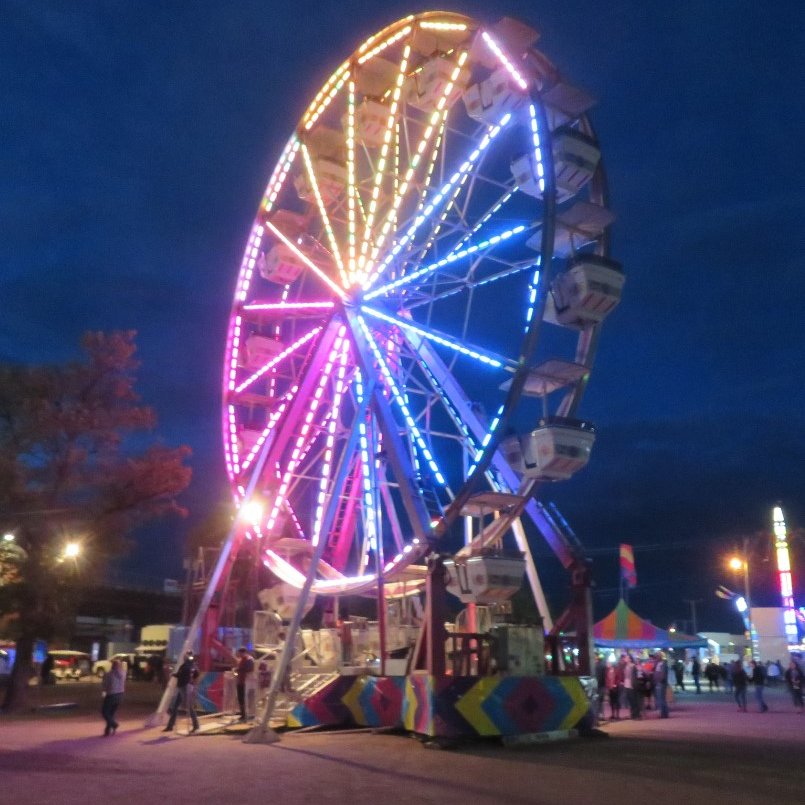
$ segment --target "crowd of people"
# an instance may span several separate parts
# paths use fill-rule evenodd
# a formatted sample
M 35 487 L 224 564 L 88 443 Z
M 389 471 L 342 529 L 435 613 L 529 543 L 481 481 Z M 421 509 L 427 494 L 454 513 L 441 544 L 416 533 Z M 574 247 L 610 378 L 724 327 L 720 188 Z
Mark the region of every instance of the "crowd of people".
M 701 662 L 695 654 L 687 663 L 680 658 L 671 663 L 662 651 L 646 657 L 636 657 L 625 651 L 619 658 L 607 662 L 601 654 L 596 659 L 595 672 L 598 688 L 598 718 L 605 719 L 607 710 L 611 720 L 619 720 L 622 716 L 634 719 L 642 718 L 647 711 L 655 710 L 661 719 L 669 716 L 668 705 L 674 690 L 685 691 L 685 675 L 689 675 L 696 694 L 701 693 L 701 675 L 708 681 L 710 691 L 719 691 L 723 682 L 725 690 L 733 695 L 739 711 L 748 712 L 747 696 L 749 684 L 753 685 L 755 702 L 759 712 L 764 713 L 769 709 L 764 697 L 765 688 L 783 683 L 787 686 L 796 712 L 803 713 L 803 695 L 805 691 L 805 672 L 800 659 L 792 656 L 788 668 L 784 669 L 779 661 L 762 663 L 752 660 L 746 665 L 739 659 L 723 664 L 712 661 Z M 669 672 L 673 672 L 674 686 L 670 685 Z

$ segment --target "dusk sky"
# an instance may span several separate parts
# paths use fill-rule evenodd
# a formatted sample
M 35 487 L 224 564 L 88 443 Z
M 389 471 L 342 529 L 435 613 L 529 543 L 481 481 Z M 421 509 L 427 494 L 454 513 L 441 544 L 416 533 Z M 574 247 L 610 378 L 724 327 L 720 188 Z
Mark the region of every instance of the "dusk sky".
M 617 603 L 617 543 L 634 543 L 639 584 L 629 602 L 661 626 L 690 616 L 685 599 L 699 599 L 699 627 L 739 629 L 738 617 L 712 593 L 717 583 L 734 585 L 723 560 L 742 535 L 770 527 L 771 505 L 781 500 L 791 527 L 805 527 L 805 437 L 803 345 L 805 162 L 800 154 L 805 133 L 805 16 L 798 0 L 765 4 L 740 0 L 586 0 L 441 3 L 267 1 L 125 2 L 2 0 L 0 12 L 0 360 L 39 363 L 76 358 L 80 334 L 87 329 L 136 329 L 142 365 L 138 389 L 160 417 L 159 433 L 167 443 L 192 446 L 194 481 L 183 502 L 193 511 L 188 521 L 145 533 L 129 567 L 154 575 L 177 576 L 185 532 L 227 494 L 220 437 L 220 385 L 225 333 L 240 254 L 268 176 L 300 114 L 332 70 L 369 35 L 406 14 L 439 6 L 492 22 L 508 14 L 541 30 L 540 47 L 570 79 L 598 98 L 590 115 L 601 143 L 614 214 L 612 253 L 627 273 L 623 302 L 607 322 L 581 414 L 597 424 L 600 433 L 589 466 L 571 481 L 545 489 L 542 497 L 554 499 L 594 558 L 596 618 Z M 776 604 L 769 543 L 757 542 L 754 602 Z M 559 602 L 567 579 L 536 541 L 547 591 Z M 805 605 L 805 545 L 800 537 L 794 548 L 795 593 Z

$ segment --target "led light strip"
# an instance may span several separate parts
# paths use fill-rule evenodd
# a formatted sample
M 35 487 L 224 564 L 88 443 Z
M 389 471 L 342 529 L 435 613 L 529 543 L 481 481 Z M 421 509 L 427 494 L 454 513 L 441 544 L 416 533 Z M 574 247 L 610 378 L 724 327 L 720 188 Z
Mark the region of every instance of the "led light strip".
M 236 394 L 241 393 L 253 383 L 268 371 L 276 366 L 297 349 L 306 343 L 322 330 L 323 326 L 318 326 L 304 335 L 269 361 L 234 390 Z
M 474 461 L 468 470 L 467 476 L 468 478 L 473 474 L 481 459 L 486 448 L 489 444 L 493 433 L 499 423 L 503 412 L 504 406 L 502 403 L 497 411 L 488 428 L 486 433 L 481 442 L 481 447 L 479 452 L 477 453 Z
M 345 61 L 330 77 L 315 97 L 308 110 L 303 118 L 304 127 L 307 131 L 312 127 L 331 102 L 344 83 L 349 67 L 349 61 Z
M 335 360 L 339 353 L 344 339 L 344 333 L 346 328 L 343 324 L 339 329 L 335 342 L 331 350 L 312 398 L 311 402 L 285 470 L 284 474 L 266 525 L 267 530 L 273 528 L 280 506 L 286 497 L 291 478 L 301 460 L 307 437 L 313 422 L 314 417 L 321 403 L 324 391 L 330 378 Z
M 355 161 L 355 85 L 354 80 L 350 79 L 348 86 L 347 119 L 347 210 L 348 216 L 347 229 L 348 251 L 348 274 L 350 283 L 355 282 L 356 262 L 356 195 L 357 191 L 356 184 Z
M 458 241 L 451 251 L 457 251 L 474 235 L 480 230 L 482 226 L 510 200 L 517 189 L 516 187 L 507 193 L 479 220 L 477 224 Z
M 448 99 L 451 95 L 456 81 L 468 57 L 468 51 L 463 51 L 459 56 L 450 78 L 446 84 L 434 110 L 430 117 L 429 122 L 417 146 L 416 152 L 412 158 L 405 176 L 392 202 L 391 209 L 384 222 L 379 237 L 374 245 L 370 259 L 370 266 L 373 266 L 378 254 L 382 248 L 395 220 L 412 178 L 419 164 L 426 147 L 442 118 L 442 114 Z
M 290 169 L 292 166 L 300 146 L 300 140 L 293 134 L 287 143 L 270 179 L 267 185 L 262 204 L 262 209 L 267 212 L 271 210 L 279 192 L 282 187 Z
M 241 468 L 241 472 L 245 472 L 258 454 L 266 439 L 273 428 L 286 409 L 288 403 L 292 397 L 298 390 L 298 386 L 293 386 L 284 396 L 281 403 L 275 412 L 269 414 L 269 421 L 251 451 L 243 461 Z
M 331 224 L 320 190 L 316 177 L 312 161 L 307 146 L 303 144 L 302 149 L 303 158 L 308 176 L 328 238 L 335 259 L 341 276 L 342 282 L 346 287 L 347 283 L 347 276 L 334 231 Z
M 535 106 L 530 103 L 529 108 L 531 124 L 532 139 L 538 179 L 538 184 L 540 192 L 544 193 L 545 189 L 544 168 L 539 130 L 538 125 Z
M 522 90 L 528 90 L 528 83 L 516 69 L 509 58 L 505 55 L 503 51 L 494 39 L 486 31 L 482 31 L 482 39 L 497 57 L 511 76 Z
M 291 303 L 287 302 L 277 303 L 256 303 L 244 305 L 242 311 L 283 311 L 312 310 L 316 309 L 327 310 L 334 308 L 334 302 L 322 301 L 324 302 L 305 302 Z
M 346 364 L 349 353 L 349 343 L 345 338 L 341 349 L 332 404 L 327 424 L 327 431 L 324 454 L 319 485 L 317 504 L 311 541 L 314 546 L 318 544 L 321 537 L 327 489 L 330 480 L 332 468 L 335 433 L 345 387 Z M 334 495 L 338 490 L 333 490 Z
M 536 259 L 536 268 L 529 287 L 529 293 L 525 319 L 525 333 L 529 330 L 530 325 L 537 303 L 537 295 L 540 275 L 541 255 Z
M 359 440 L 362 480 L 363 486 L 363 508 L 364 520 L 367 525 L 369 547 L 376 549 L 376 516 L 371 475 L 372 467 L 368 443 L 368 435 L 365 417 L 359 424 Z M 358 405 L 362 404 L 364 397 L 364 390 L 361 375 L 357 372 L 355 382 L 355 391 Z
M 443 186 L 431 201 L 408 228 L 402 237 L 391 250 L 365 285 L 365 289 L 369 290 L 391 262 L 416 234 L 419 228 L 429 217 L 455 185 L 472 169 L 480 156 L 499 134 L 511 119 L 511 114 L 507 113 L 496 126 L 492 127 L 480 142 L 478 146 Z
M 376 46 L 371 50 L 359 57 L 358 64 L 363 64 L 410 33 L 412 29 L 411 26 L 406 26 L 405 28 L 393 35 L 386 40 Z
M 289 248 L 323 281 L 342 299 L 346 299 L 346 294 L 344 290 L 338 286 L 306 255 L 286 236 L 271 222 L 267 220 L 266 225 L 272 233 L 282 241 Z
M 400 64 L 396 79 L 380 153 L 374 177 L 368 213 L 364 229 L 364 234 L 361 246 L 361 255 L 358 268 L 363 272 L 380 196 L 382 180 L 384 174 L 391 140 L 397 117 L 397 110 L 402 89 L 405 79 L 411 49 L 410 45 L 406 45 Z
M 498 368 L 504 365 L 502 361 L 452 340 L 440 334 L 434 333 L 409 321 L 390 316 L 368 306 L 362 305 L 361 310 L 367 314 L 396 326 L 413 331 L 432 341 L 459 353 L 475 359 L 485 364 Z
M 368 301 L 390 291 L 413 282 L 440 268 L 486 248 L 508 239 L 527 230 L 523 224 L 459 251 L 450 253 L 440 260 L 415 271 L 389 283 L 382 287 L 369 292 L 363 298 Z
M 463 23 L 456 23 L 437 21 L 423 21 L 419 24 L 422 29 L 428 29 L 450 31 L 466 31 L 469 27 Z
M 392 376 L 389 368 L 383 356 L 369 330 L 364 319 L 359 315 L 357 319 L 385 379 L 387 386 L 405 419 L 407 425 L 425 459 L 439 484 L 443 486 L 446 482 L 406 403 Z

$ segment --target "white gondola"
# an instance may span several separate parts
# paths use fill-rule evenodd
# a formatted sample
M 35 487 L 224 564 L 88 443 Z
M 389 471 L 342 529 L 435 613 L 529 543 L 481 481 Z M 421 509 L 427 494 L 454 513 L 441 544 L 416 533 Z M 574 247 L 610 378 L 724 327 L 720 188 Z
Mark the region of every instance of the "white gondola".
M 305 134 L 304 141 L 309 153 L 315 179 L 315 185 L 325 205 L 330 206 L 343 194 L 347 185 L 347 174 L 343 132 L 320 125 Z M 315 205 L 317 201 L 315 190 L 307 169 L 298 175 L 294 181 L 295 190 L 301 199 Z
M 281 341 L 273 338 L 252 334 L 246 338 L 244 353 L 247 368 L 252 369 L 259 369 L 282 352 L 286 345 Z
M 553 64 L 540 52 L 532 49 L 527 52 L 523 68 L 535 78 L 541 90 L 540 97 L 545 106 L 550 128 L 553 130 L 564 124 L 577 120 L 593 106 L 596 100 L 584 90 L 570 84 L 561 77 Z
M 380 101 L 369 98 L 365 98 L 357 108 L 355 112 L 355 128 L 357 141 L 368 147 L 380 147 L 383 143 L 388 128 L 389 116 L 389 107 Z M 346 129 L 346 120 L 343 121 Z
M 470 77 L 470 71 L 465 67 L 458 68 L 454 59 L 450 56 L 436 55 L 426 61 L 420 68 L 406 80 L 405 99 L 408 104 L 425 112 L 431 112 L 435 110 L 440 100 L 446 96 L 445 106 L 450 106 L 466 88 Z M 452 87 L 448 93 L 447 88 L 451 83 Z
M 267 253 L 261 253 L 257 259 L 256 266 L 261 276 L 268 281 L 284 285 L 294 282 L 305 268 L 305 264 L 294 251 L 281 241 L 273 245 Z
M 463 99 L 468 115 L 476 121 L 490 125 L 497 124 L 504 115 L 517 109 L 525 102 L 528 96 L 525 92 L 517 86 L 508 71 L 504 68 L 496 69 L 490 77 L 480 83 L 469 86 L 463 95 Z
M 312 161 L 316 185 L 325 207 L 335 203 L 343 193 L 347 185 L 347 169 L 345 163 L 326 158 L 319 158 Z M 317 203 L 316 193 L 307 171 L 298 175 L 294 181 L 294 186 L 300 199 L 313 204 Z
M 600 161 L 600 151 L 594 139 L 575 129 L 563 127 L 554 132 L 552 147 L 557 195 L 557 200 L 562 201 L 578 193 L 580 189 L 590 181 Z
M 525 567 L 525 561 L 522 556 L 488 555 L 478 555 L 446 561 L 445 566 L 448 575 L 447 590 L 465 603 L 489 604 L 508 600 L 521 588 Z
M 574 129 L 560 128 L 556 133 L 552 143 L 557 201 L 562 202 L 576 194 L 592 178 L 600 159 L 600 151 L 593 139 Z M 537 179 L 538 171 L 534 154 L 529 152 L 511 162 L 512 175 L 519 190 L 533 197 L 541 197 L 542 193 Z
M 580 200 L 567 209 L 557 214 L 553 250 L 555 256 L 566 257 L 574 254 L 578 250 L 599 238 L 616 217 L 604 206 Z M 538 231 L 525 242 L 531 248 L 539 252 L 542 248 L 542 232 Z
M 501 444 L 501 450 L 505 458 L 516 472 L 524 477 L 548 481 L 566 480 L 581 469 L 588 463 L 595 438 L 595 432 L 590 424 L 577 420 L 553 416 L 541 421 L 540 426 L 528 434 L 508 437 Z
M 582 254 L 575 258 L 568 269 L 554 279 L 547 304 L 544 320 L 552 323 L 576 329 L 585 329 L 601 322 L 617 305 L 621 299 L 624 277 L 621 267 L 617 262 L 591 254 Z

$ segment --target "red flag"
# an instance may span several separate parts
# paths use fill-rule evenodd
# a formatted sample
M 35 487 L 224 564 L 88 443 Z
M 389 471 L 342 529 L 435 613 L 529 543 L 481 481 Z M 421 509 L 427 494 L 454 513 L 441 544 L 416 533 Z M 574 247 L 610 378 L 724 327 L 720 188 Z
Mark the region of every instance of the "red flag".
M 627 544 L 620 544 L 620 561 L 621 577 L 625 585 L 629 588 L 634 588 L 637 584 L 637 579 L 634 558 L 633 546 Z

